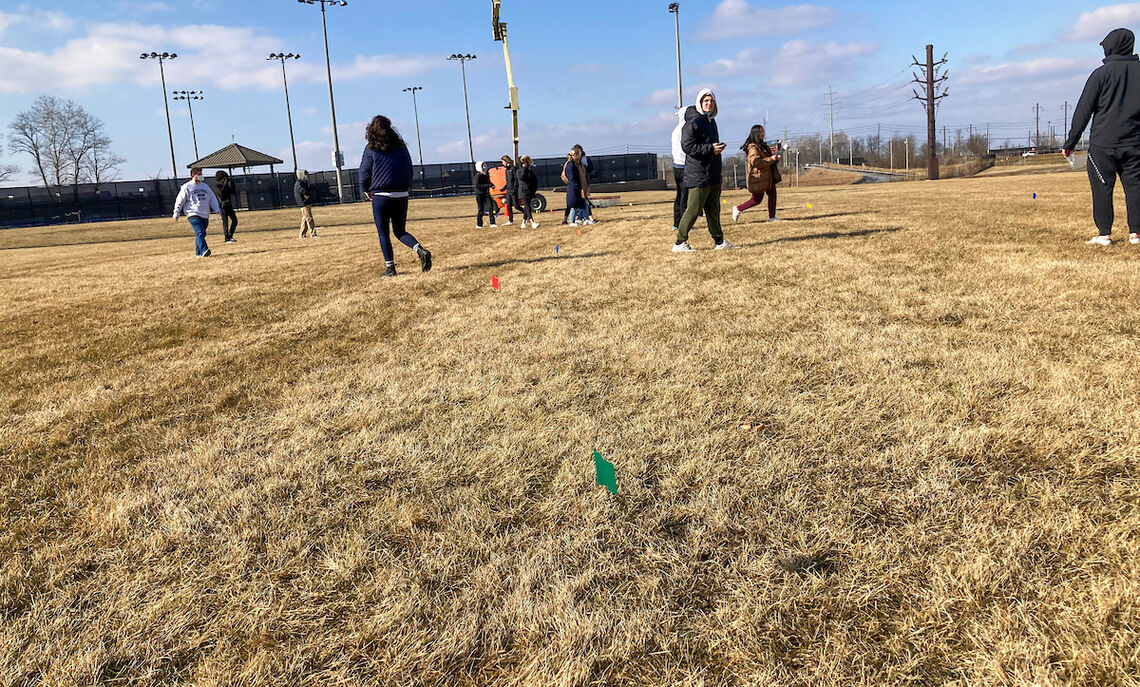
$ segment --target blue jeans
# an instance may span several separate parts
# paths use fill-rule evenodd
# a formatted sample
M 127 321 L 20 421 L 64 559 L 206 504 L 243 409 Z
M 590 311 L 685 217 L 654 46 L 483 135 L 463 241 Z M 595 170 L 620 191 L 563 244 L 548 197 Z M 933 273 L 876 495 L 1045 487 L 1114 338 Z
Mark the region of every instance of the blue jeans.
M 589 216 L 589 211 L 584 207 L 582 208 L 572 208 L 570 218 L 570 222 L 578 222 L 585 221 Z
M 206 230 L 210 219 L 188 214 L 188 220 L 195 232 L 195 237 L 196 243 L 195 254 L 198 256 L 204 255 L 209 249 L 206 240 Z

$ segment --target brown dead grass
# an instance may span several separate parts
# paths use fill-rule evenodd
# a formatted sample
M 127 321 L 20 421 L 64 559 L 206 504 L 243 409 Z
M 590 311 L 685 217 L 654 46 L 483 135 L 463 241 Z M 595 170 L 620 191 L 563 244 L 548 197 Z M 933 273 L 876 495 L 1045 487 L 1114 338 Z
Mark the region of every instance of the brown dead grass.
M 811 685 L 922 684 L 1136 685 L 1140 663 L 1140 492 L 1138 488 L 1137 247 L 1089 248 L 1088 189 L 1071 175 L 780 190 L 782 223 L 768 224 L 756 209 L 725 229 L 740 251 L 713 252 L 706 232 L 693 232 L 700 255 L 671 255 L 669 193 L 639 194 L 579 237 L 548 215 L 539 230 L 472 230 L 470 219 L 416 219 L 410 228 L 436 253 L 436 269 L 424 276 L 399 245 L 400 278 L 380 280 L 382 263 L 366 205 L 317 209 L 326 237 L 299 242 L 289 212 L 250 215 L 237 245 L 215 243 L 216 258 L 195 260 L 186 226 L 163 221 L 0 233 L 6 247 L 98 237 L 129 240 L 4 251 L 0 275 L 0 500 L 0 685 L 495 684 Z M 620 496 L 594 486 L 592 449 L 616 463 Z M 471 201 L 414 202 L 413 218 L 458 216 Z

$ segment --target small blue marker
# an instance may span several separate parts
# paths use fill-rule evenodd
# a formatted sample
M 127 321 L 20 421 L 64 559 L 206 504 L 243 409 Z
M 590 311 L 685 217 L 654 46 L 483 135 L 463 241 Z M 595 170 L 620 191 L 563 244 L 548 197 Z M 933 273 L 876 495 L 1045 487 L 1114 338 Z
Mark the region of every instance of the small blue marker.
M 1033 199 L 1035 200 L 1037 196 L 1037 195 L 1034 191 L 1033 195 Z
M 559 254 L 559 247 L 557 244 L 555 248 L 556 254 L 556 255 Z

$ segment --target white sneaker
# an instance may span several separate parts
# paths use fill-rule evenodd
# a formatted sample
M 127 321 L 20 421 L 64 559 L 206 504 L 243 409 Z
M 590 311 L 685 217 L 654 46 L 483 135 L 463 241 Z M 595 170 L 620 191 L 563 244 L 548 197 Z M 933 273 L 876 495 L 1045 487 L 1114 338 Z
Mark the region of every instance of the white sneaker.
M 1112 242 L 1110 236 L 1097 236 L 1085 242 L 1088 245 L 1106 247 L 1110 246 Z
M 782 221 L 781 218 L 777 217 L 771 217 L 769 220 L 769 222 L 775 222 Z
M 492 223 L 491 225 L 490 223 L 490 228 L 497 228 L 497 224 Z
M 532 229 L 540 227 L 539 223 L 533 221 L 533 220 L 530 222 L 530 226 Z
M 673 226 L 672 229 L 673 232 L 675 232 L 677 231 L 677 227 L 675 226 Z
M 741 214 L 741 212 L 737 206 L 732 207 L 732 221 L 736 223 Z
M 510 226 L 514 223 L 510 220 L 509 220 L 505 222 L 505 225 Z
M 726 239 L 723 239 L 721 243 L 715 245 L 715 250 L 721 250 L 734 249 L 737 247 Z
M 674 244 L 672 248 L 672 252 L 694 252 L 694 250 L 687 241 L 680 244 Z
M 1140 233 L 1131 233 L 1129 237 L 1129 244 L 1136 245 L 1140 244 Z

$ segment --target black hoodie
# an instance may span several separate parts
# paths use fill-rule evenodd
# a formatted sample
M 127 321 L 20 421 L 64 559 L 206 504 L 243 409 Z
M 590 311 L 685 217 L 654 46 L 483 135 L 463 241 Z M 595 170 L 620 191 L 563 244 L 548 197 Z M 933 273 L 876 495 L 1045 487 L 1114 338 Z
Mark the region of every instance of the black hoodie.
M 719 133 L 715 118 L 717 111 L 715 104 L 712 113 L 705 114 L 700 109 L 700 99 L 706 94 L 713 94 L 710 89 L 702 89 L 698 94 L 695 106 L 689 106 L 685 112 L 685 124 L 682 130 L 681 147 L 686 156 L 684 179 L 684 188 L 690 188 L 722 184 L 722 164 L 721 155 L 714 152 L 714 145 L 719 142 Z
M 1093 120 L 1089 144 L 1103 148 L 1114 149 L 1129 147 L 1140 147 L 1140 59 L 1133 52 L 1135 39 L 1132 31 L 1122 28 L 1111 31 L 1101 43 L 1106 56 L 1102 66 L 1093 71 L 1074 110 L 1071 130 L 1063 145 L 1065 150 L 1073 150 L 1079 141 L 1091 116 Z

